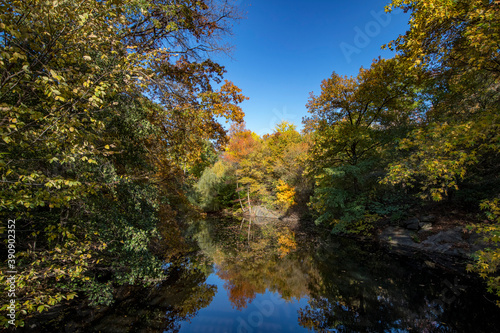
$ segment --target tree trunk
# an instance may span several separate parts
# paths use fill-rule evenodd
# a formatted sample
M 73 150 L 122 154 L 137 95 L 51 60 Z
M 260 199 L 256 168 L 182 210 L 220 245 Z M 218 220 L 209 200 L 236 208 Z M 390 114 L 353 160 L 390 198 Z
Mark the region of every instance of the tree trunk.
M 242 199 L 241 201 L 240 195 L 238 189 L 239 191 L 239 184 L 237 180 L 237 190 L 239 202 L 242 209 L 242 213 L 244 212 L 244 208 L 242 204 Z
M 247 191 L 248 203 L 250 216 L 252 216 L 252 211 L 250 199 L 249 192 L 249 188 L 248 186 Z

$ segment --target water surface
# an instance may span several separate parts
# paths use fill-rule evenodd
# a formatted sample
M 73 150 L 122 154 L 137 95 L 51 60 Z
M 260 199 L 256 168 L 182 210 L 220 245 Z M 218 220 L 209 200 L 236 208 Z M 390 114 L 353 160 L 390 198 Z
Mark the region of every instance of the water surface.
M 168 276 L 165 282 L 152 289 L 123 288 L 115 305 L 92 313 L 76 309 L 58 326 L 57 330 L 72 332 L 303 332 L 311 331 L 326 332 L 495 332 L 500 325 L 500 309 L 495 306 L 491 295 L 486 293 L 480 281 L 442 269 L 432 268 L 422 260 L 400 257 L 374 245 L 360 244 L 352 240 L 311 235 L 297 226 L 274 221 L 262 221 L 210 219 L 189 224 L 189 249 L 175 261 L 165 266 Z

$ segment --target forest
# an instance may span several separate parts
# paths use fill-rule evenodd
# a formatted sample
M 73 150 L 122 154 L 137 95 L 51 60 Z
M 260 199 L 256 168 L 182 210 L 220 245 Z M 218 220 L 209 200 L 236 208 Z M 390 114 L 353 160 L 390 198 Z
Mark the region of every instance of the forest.
M 385 46 L 397 54 L 391 59 L 378 58 L 352 78 L 333 73 L 322 81 L 320 93 L 310 95 L 302 131 L 286 120 L 278 124 L 272 133 L 260 136 L 245 127 L 242 104 L 247 98 L 239 87 L 224 79 L 225 67 L 212 59 L 214 54 L 230 50 L 223 39 L 242 15 L 230 0 L 121 0 L 97 1 L 43 0 L 23 1 L 7 0 L 0 2 L 0 203 L 2 254 L 1 326 L 8 326 L 9 285 L 7 271 L 16 271 L 17 325 L 23 325 L 24 320 L 74 298 L 85 300 L 92 306 L 112 304 L 114 291 L 120 285 L 154 285 L 165 278 L 162 265 L 190 250 L 180 240 L 189 220 L 212 214 L 252 215 L 252 210 L 262 209 L 282 217 L 298 217 L 340 236 L 369 237 L 380 222 L 396 224 L 410 216 L 409 212 L 438 206 L 443 210 L 461 207 L 470 219 L 469 230 L 482 236 L 491 246 L 477 253 L 468 269 L 484 279 L 490 292 L 500 296 L 500 88 L 500 2 L 496 0 L 393 0 L 385 11 L 400 8 L 411 14 L 408 31 Z

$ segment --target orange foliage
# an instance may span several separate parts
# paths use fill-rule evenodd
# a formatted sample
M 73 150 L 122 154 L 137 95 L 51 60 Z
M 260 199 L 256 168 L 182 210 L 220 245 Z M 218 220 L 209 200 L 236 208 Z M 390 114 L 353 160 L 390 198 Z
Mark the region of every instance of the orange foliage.
M 259 143 L 257 139 L 258 136 L 245 128 L 245 122 L 241 123 L 236 123 L 232 124 L 229 132 L 230 140 L 225 152 L 224 158 L 229 161 L 235 163 L 239 163 L 255 150 Z
M 241 270 L 219 270 L 217 274 L 220 278 L 225 280 L 224 288 L 228 291 L 228 297 L 233 307 L 239 310 L 246 308 L 248 304 L 252 302 L 255 298 L 257 293 L 261 293 L 265 291 L 260 288 L 251 280 L 241 274 Z

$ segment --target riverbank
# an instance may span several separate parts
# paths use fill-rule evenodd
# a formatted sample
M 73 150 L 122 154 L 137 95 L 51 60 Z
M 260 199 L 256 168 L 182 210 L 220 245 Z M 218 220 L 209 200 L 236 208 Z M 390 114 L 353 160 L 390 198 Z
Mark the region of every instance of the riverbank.
M 43 313 L 27 322 L 23 332 L 134 332 L 149 331 L 180 332 L 217 330 L 238 331 L 242 319 L 253 318 L 257 313 L 266 314 L 259 322 L 261 332 L 277 332 L 334 329 L 339 321 L 351 331 L 437 331 L 440 327 L 452 332 L 491 332 L 498 319 L 487 321 L 496 316 L 498 310 L 487 294 L 485 286 L 476 274 L 467 274 L 459 264 L 452 270 L 423 255 L 423 251 L 412 250 L 406 254 L 400 251 L 400 243 L 391 246 L 373 237 L 361 239 L 331 234 L 329 230 L 315 226 L 311 219 L 294 220 L 243 218 L 236 219 L 216 216 L 191 223 L 187 236 L 197 244 L 176 262 L 165 265 L 166 280 L 152 288 L 117 286 L 113 306 L 92 308 L 83 300 L 76 300 Z M 259 305 L 272 303 L 274 311 L 261 312 Z
M 348 237 L 353 237 L 362 242 L 374 242 L 379 244 L 388 251 L 404 256 L 422 260 L 428 266 L 433 268 L 438 266 L 465 274 L 466 266 L 474 262 L 474 254 L 478 251 L 485 249 L 489 245 L 483 241 L 483 237 L 468 228 L 472 224 L 480 222 L 468 212 L 456 210 L 447 210 L 440 207 L 434 209 L 427 207 L 422 214 L 415 213 L 411 216 L 394 224 L 387 220 L 382 220 L 374 226 L 370 236 L 362 235 L 344 235 Z M 244 213 L 243 218 L 257 220 L 270 218 L 290 223 L 296 227 L 305 228 L 310 232 L 330 231 L 316 226 L 308 214 L 302 214 L 306 218 L 295 212 L 288 215 L 279 214 L 279 212 L 269 211 L 262 207 L 256 207 L 254 217 Z M 230 214 L 221 214 L 225 216 L 235 216 Z
M 438 206 L 420 210 L 422 213 L 413 212 L 411 216 L 396 223 L 391 223 L 387 221 L 381 221 L 372 232 L 372 239 L 380 244 L 389 251 L 409 257 L 418 257 L 430 267 L 438 266 L 465 274 L 467 266 L 474 263 L 474 254 L 492 245 L 485 242 L 482 235 L 470 229 L 471 225 L 483 222 L 478 220 L 478 216 L 467 211 L 448 207 Z

